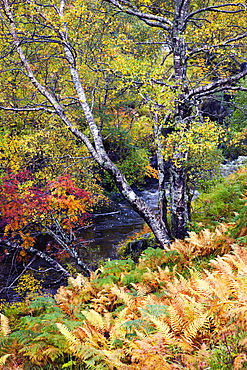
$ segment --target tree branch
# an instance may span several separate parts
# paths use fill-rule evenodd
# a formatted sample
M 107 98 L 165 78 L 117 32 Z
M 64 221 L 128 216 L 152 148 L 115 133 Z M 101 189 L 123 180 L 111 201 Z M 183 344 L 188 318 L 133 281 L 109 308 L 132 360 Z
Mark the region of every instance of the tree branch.
M 242 3 L 226 3 L 224 4 L 211 6 L 199 9 L 198 10 L 191 13 L 186 17 L 185 21 L 186 23 L 189 19 L 194 17 L 194 15 L 199 14 L 203 12 L 211 11 L 228 13 L 232 14 L 246 10 L 246 5 L 245 5 Z M 233 11 L 228 11 L 220 8 L 228 7 L 230 6 L 234 6 L 238 7 L 242 5 L 243 9 L 241 9 Z
M 223 88 L 232 89 L 236 89 L 236 87 L 232 86 L 235 82 L 239 81 L 242 78 L 247 75 L 247 70 L 244 71 L 233 76 L 215 81 L 206 85 L 200 86 L 194 89 L 193 89 L 188 93 L 187 98 L 191 98 L 194 96 L 200 96 L 207 95 L 216 91 L 220 91 L 216 89 Z M 242 89 L 238 88 L 237 87 L 237 91 Z M 244 90 L 242 90 L 242 91 L 246 91 Z
M 49 234 L 66 252 L 76 261 L 77 265 L 81 267 L 88 276 L 90 275 L 90 270 L 86 264 L 82 262 L 81 258 L 79 256 L 77 250 L 73 247 L 72 243 L 71 245 L 67 245 L 67 243 L 55 233 L 50 229 L 47 229 L 47 234 Z
M 153 27 L 158 27 L 163 29 L 167 31 L 170 31 L 173 25 L 173 22 L 166 18 L 161 16 L 141 12 L 129 2 L 125 0 L 117 1 L 119 0 L 105 0 L 108 2 L 112 4 L 119 9 L 125 13 L 131 15 L 136 16 L 147 24 Z M 127 9 L 123 6 L 127 6 L 128 8 Z
M 245 32 L 245 33 L 222 42 L 218 44 L 216 44 L 210 45 L 210 49 L 213 48 L 227 46 L 229 46 L 230 43 L 235 42 L 247 37 L 247 32 Z M 201 52 L 205 52 L 209 51 L 209 48 L 207 46 L 199 49 L 197 49 L 191 50 L 188 54 L 186 58 L 187 60 L 193 55 Z
M 43 107 L 28 107 L 22 108 L 8 107 L 0 106 L 0 110 L 12 111 L 19 112 L 23 112 L 28 111 L 26 112 L 33 111 L 44 111 L 50 113 L 57 113 L 55 112 L 57 111 L 53 110 Z
M 7 290 L 13 287 L 13 286 L 20 278 L 30 267 L 31 265 L 34 261 L 36 257 L 33 257 L 31 261 L 26 265 L 22 271 L 11 283 L 11 284 L 1 289 L 0 288 L 0 293 L 1 293 L 5 290 Z
M 70 274 L 62 265 L 52 258 L 43 252 L 33 247 L 29 247 L 28 249 L 27 247 L 27 252 L 29 252 L 39 257 L 45 261 L 50 265 L 52 266 L 54 270 L 60 273 L 65 277 L 69 277 L 71 275 Z M 5 239 L 0 239 L 1 244 L 16 250 L 19 250 L 24 249 L 19 244 L 15 242 L 11 242 Z

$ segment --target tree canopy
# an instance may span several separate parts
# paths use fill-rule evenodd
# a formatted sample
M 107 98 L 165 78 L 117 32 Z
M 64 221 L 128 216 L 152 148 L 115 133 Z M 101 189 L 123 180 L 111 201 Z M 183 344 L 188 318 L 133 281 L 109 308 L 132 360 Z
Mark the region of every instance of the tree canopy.
M 178 0 L 162 2 L 114 0 L 102 1 L 49 1 L 45 2 L 1 0 L 1 81 L 0 106 L 9 138 L 18 132 L 18 137 L 22 137 L 24 131 L 27 127 L 34 136 L 41 127 L 40 138 L 47 134 L 55 138 L 67 130 L 75 137 L 72 158 L 77 151 L 87 157 L 88 168 L 93 160 L 110 175 L 121 193 L 150 226 L 161 246 L 168 250 L 171 238 L 184 238 L 187 234 L 187 224 L 190 218 L 190 206 L 191 196 L 189 186 L 196 171 L 198 157 L 205 162 L 216 153 L 219 139 L 224 134 L 217 123 L 203 117 L 202 104 L 217 94 L 234 94 L 236 90 L 246 91 L 246 87 L 240 83 L 247 73 L 245 66 L 246 50 L 246 4 L 239 2 Z M 148 165 L 148 152 L 157 155 L 157 175 L 159 179 L 159 215 L 155 214 L 133 191 L 128 180 L 143 168 L 142 176 L 152 171 Z M 169 186 L 165 180 L 165 160 L 169 163 Z M 171 196 L 165 196 L 167 187 Z M 60 138 L 55 146 L 61 147 Z M 171 220 L 169 224 L 167 217 L 168 210 Z M 144 139 L 146 143 L 140 143 L 140 139 Z M 128 162 L 124 161 L 128 154 Z

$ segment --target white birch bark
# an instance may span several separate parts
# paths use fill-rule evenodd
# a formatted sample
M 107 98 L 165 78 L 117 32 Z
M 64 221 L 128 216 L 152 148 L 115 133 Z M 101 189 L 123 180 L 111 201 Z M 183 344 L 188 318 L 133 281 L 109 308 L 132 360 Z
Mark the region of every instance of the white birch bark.
M 144 201 L 132 190 L 125 177 L 113 163 L 108 156 L 104 148 L 102 137 L 93 116 L 82 85 L 80 76 L 76 67 L 76 62 L 72 53 L 72 48 L 67 39 L 66 24 L 64 28 L 66 30 L 58 32 L 63 42 L 65 54 L 69 64 L 70 71 L 82 110 L 85 116 L 93 138 L 94 146 L 91 142 L 88 137 L 75 127 L 68 118 L 62 106 L 36 78 L 30 66 L 21 46 L 16 29 L 14 20 L 8 0 L 3 0 L 4 7 L 10 23 L 10 29 L 17 52 L 29 78 L 33 85 L 51 104 L 54 108 L 57 114 L 72 133 L 85 144 L 92 156 L 104 170 L 110 173 L 116 184 L 119 190 L 126 200 L 130 203 L 133 208 L 145 221 L 149 225 L 157 240 L 164 249 L 169 249 L 170 240 L 166 232 L 163 227 L 162 223 L 156 216 L 152 209 L 146 205 Z M 61 1 L 59 10 L 61 17 L 63 13 L 64 1 Z

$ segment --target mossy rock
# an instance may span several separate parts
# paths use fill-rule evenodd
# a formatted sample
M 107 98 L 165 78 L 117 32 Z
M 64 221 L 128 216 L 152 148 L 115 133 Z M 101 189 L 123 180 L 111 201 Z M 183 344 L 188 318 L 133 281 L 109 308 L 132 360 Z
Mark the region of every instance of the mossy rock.
M 149 247 L 154 246 L 156 247 L 155 242 L 156 244 L 156 240 L 151 233 L 148 233 L 143 235 L 137 239 L 130 241 L 120 247 L 118 252 L 123 258 L 129 257 L 135 261 L 136 262 L 143 251 Z

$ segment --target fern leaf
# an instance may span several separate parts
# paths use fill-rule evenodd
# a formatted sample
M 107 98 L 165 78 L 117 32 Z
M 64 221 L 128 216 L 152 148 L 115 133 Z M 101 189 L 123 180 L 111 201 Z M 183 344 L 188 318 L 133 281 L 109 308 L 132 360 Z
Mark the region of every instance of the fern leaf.
M 78 288 L 78 289 L 82 288 L 85 284 L 87 280 L 82 274 L 77 274 L 76 278 L 70 277 L 68 279 L 68 283 L 72 285 L 74 288 Z
M 73 346 L 75 345 L 79 345 L 81 344 L 79 339 L 73 334 L 71 332 L 64 324 L 60 323 L 56 323 L 56 325 L 61 333 L 62 334 L 63 334 L 66 339 L 69 343 L 69 344 Z
M 234 370 L 239 370 L 243 369 L 243 363 L 247 361 L 247 358 L 245 353 L 241 353 L 239 354 L 238 354 L 234 360 L 233 369 Z
M 133 299 L 132 299 L 131 295 L 125 292 L 124 292 L 123 288 L 118 288 L 117 286 L 113 286 L 111 289 L 111 292 L 121 299 L 122 299 L 125 304 L 129 306 L 130 306 Z
M 190 343 L 191 343 L 194 338 L 196 338 L 196 337 L 200 331 L 208 322 L 208 317 L 207 313 L 202 316 L 197 318 L 192 322 L 191 322 L 188 326 L 184 331 L 183 338 Z
M 170 323 L 172 330 L 175 334 L 178 334 L 182 332 L 186 324 L 183 319 L 181 315 L 180 316 L 172 305 L 169 309 L 170 317 Z
M 94 326 L 94 327 L 99 328 L 103 330 L 105 326 L 105 323 L 103 318 L 99 313 L 92 309 L 90 310 L 82 310 L 81 312 L 88 322 Z
M 159 332 L 163 334 L 163 339 L 167 341 L 167 342 L 171 342 L 175 337 L 173 335 L 171 331 L 171 329 L 168 324 L 162 321 L 161 319 L 157 318 L 146 312 L 145 311 L 145 316 L 148 316 L 149 321 L 151 321 L 155 326 L 158 330 Z
M 1 366 L 5 365 L 6 361 L 8 358 L 8 357 L 12 355 L 13 354 L 6 354 L 0 357 L 0 366 Z
M 11 331 L 9 325 L 9 320 L 6 316 L 1 313 L 0 315 L 1 327 L 2 330 L 5 336 L 8 336 L 6 335 L 10 334 Z
M 44 356 L 52 360 L 53 361 L 61 355 L 61 350 L 51 345 L 49 345 L 49 347 L 43 350 L 43 356 Z
M 228 254 L 221 258 L 223 259 L 229 264 L 233 266 L 234 269 L 237 268 L 239 274 L 246 274 L 247 272 L 247 268 L 246 261 L 243 260 L 238 253 L 238 251 L 235 247 L 235 251 L 234 255 Z

